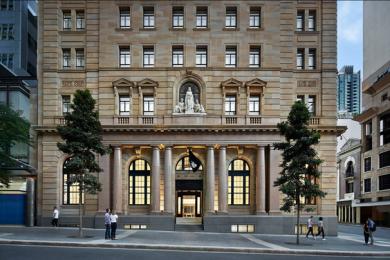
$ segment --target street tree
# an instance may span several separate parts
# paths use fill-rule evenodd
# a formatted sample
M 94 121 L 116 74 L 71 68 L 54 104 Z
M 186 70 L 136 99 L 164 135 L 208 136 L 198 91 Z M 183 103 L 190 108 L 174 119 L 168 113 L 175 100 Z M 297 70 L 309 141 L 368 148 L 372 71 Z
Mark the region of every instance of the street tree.
M 305 104 L 300 101 L 296 101 L 293 105 L 286 121 L 277 124 L 277 126 L 281 134 L 285 137 L 285 142 L 274 143 L 274 149 L 282 151 L 282 156 L 283 160 L 281 164 L 282 171 L 274 183 L 284 195 L 283 200 L 283 204 L 280 209 L 286 212 L 290 212 L 295 209 L 297 215 L 296 224 L 297 226 L 296 243 L 299 244 L 299 229 L 300 213 L 302 209 L 309 210 L 313 210 L 301 203 L 301 199 L 312 199 L 321 198 L 327 195 L 320 188 L 316 181 L 322 175 L 318 168 L 322 161 L 318 156 L 314 146 L 318 144 L 320 139 L 320 133 L 314 130 L 309 128 L 309 121 L 311 116 Z
M 16 159 L 10 154 L 11 150 L 15 145 L 19 144 L 30 145 L 31 143 L 29 131 L 30 126 L 29 122 L 18 113 L 11 108 L 5 105 L 0 103 L 0 184 L 8 187 L 10 179 L 9 170 L 18 166 L 23 163 Z
M 58 149 L 70 157 L 64 168 L 64 174 L 69 174 L 68 184 L 78 185 L 79 189 L 79 236 L 83 238 L 83 197 L 86 194 L 95 194 L 102 189 L 96 174 L 102 171 L 96 159 L 96 155 L 104 155 L 109 151 L 102 143 L 102 127 L 100 123 L 98 113 L 95 109 L 96 101 L 93 99 L 89 90 L 76 90 L 72 104 L 70 105 L 71 111 L 64 116 L 65 121 L 65 125 L 57 127 L 57 130 L 64 143 L 57 143 Z

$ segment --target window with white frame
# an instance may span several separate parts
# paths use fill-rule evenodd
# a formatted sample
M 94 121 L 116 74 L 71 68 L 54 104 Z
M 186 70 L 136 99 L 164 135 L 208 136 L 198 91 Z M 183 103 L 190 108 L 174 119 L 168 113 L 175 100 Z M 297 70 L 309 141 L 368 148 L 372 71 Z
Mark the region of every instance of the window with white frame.
M 83 10 L 80 10 L 76 11 L 76 28 L 77 30 L 81 30 L 85 29 L 85 15 Z
M 304 30 L 305 18 L 304 20 L 305 15 L 305 11 L 303 10 L 297 10 L 296 23 L 296 31 L 302 31 Z
M 249 115 L 260 115 L 260 96 L 258 95 L 250 95 L 249 100 Z
M 152 96 L 144 96 L 143 99 L 143 115 L 154 115 L 154 97 Z
M 249 23 L 249 27 L 252 28 L 259 28 L 261 27 L 260 22 L 261 12 L 261 8 L 259 7 L 252 7 L 250 8 Z
M 154 28 L 155 26 L 155 20 L 154 11 L 154 7 L 144 7 L 143 10 L 143 20 L 144 28 Z
M 226 47 L 225 58 L 225 67 L 236 67 L 237 63 L 237 47 L 235 46 L 228 46 Z
M 303 95 L 297 95 L 296 101 L 301 101 L 299 102 L 305 103 L 305 96 Z
M 252 67 L 260 67 L 260 47 L 256 46 L 252 46 L 250 47 L 249 58 L 249 66 Z
M 228 28 L 236 28 L 237 26 L 237 7 L 226 7 L 225 27 Z
M 300 70 L 304 69 L 304 50 L 303 48 L 299 48 L 298 50 L 297 48 L 296 63 L 296 68 Z
M 184 61 L 184 55 L 183 46 L 173 46 L 172 49 L 172 66 L 175 67 L 183 67 Z
M 308 58 L 308 68 L 309 70 L 313 70 L 316 69 L 316 49 L 312 48 L 309 49 Z
M 126 115 L 126 116 L 130 115 L 130 97 L 127 95 L 120 95 L 119 98 L 119 115 L 123 115 L 122 116 Z
M 130 28 L 131 24 L 130 15 L 130 8 L 128 7 L 121 7 L 119 8 L 120 18 L 120 28 Z
M 71 99 L 70 95 L 63 95 L 62 98 L 62 115 L 64 115 L 70 112 Z
M 181 7 L 173 7 L 172 10 L 172 27 L 175 28 L 184 28 L 184 7 L 180 6 Z
M 196 10 L 196 27 L 199 28 L 207 28 L 208 24 L 208 8 L 206 7 L 197 7 Z
M 76 68 L 84 68 L 85 66 L 85 60 L 84 49 L 76 49 Z
M 317 115 L 316 114 L 316 96 L 312 95 L 309 95 L 307 101 L 307 106 L 309 113 L 313 116 Z
M 232 116 L 236 115 L 236 96 L 234 95 L 226 95 L 225 100 L 225 115 Z
M 197 46 L 196 49 L 196 66 L 199 67 L 206 67 L 207 65 L 207 46 Z
M 316 31 L 316 10 L 309 10 L 308 23 L 308 31 Z
M 67 48 L 62 50 L 63 54 L 63 68 L 70 68 L 71 66 L 71 50 Z
M 145 46 L 143 49 L 143 66 L 146 67 L 154 67 L 155 59 L 154 51 L 154 47 L 152 46 Z
M 63 30 L 71 30 L 72 28 L 72 22 L 71 11 L 67 10 L 63 10 Z
M 130 67 L 131 62 L 130 49 L 129 47 L 120 47 L 119 52 L 120 59 L 119 57 L 120 68 L 121 67 Z

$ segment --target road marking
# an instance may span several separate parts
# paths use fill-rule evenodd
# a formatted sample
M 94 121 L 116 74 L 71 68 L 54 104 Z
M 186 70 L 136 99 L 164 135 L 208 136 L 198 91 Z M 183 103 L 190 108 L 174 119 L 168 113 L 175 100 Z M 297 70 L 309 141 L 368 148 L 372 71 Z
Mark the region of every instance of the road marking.
M 257 238 L 249 234 L 242 234 L 240 235 L 251 241 L 255 243 L 272 249 L 285 250 L 289 250 L 289 248 L 283 247 L 275 244 L 269 243 L 260 239 Z
M 13 233 L 0 233 L 0 237 L 9 236 L 9 235 L 13 235 Z

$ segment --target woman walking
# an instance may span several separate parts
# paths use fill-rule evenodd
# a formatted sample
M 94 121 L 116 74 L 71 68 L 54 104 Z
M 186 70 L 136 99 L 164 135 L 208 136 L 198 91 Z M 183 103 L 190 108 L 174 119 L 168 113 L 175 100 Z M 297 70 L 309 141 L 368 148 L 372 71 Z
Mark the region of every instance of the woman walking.
M 117 223 L 118 216 L 113 210 L 111 216 L 110 214 L 111 230 L 111 239 L 114 240 L 116 239 L 116 235 Z
M 321 217 L 319 217 L 318 226 L 318 232 L 317 236 L 320 236 L 318 235 L 322 234 L 322 240 L 326 240 L 325 237 L 324 231 L 324 227 L 323 218 Z

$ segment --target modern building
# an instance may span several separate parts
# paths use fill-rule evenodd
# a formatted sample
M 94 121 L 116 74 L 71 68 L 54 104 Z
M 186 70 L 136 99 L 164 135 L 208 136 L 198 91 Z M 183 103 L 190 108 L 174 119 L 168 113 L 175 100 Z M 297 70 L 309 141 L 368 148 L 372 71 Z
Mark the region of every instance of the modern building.
M 33 124 L 35 123 L 36 113 L 36 106 L 32 100 L 36 100 L 36 87 L 37 83 L 36 78 L 37 54 L 37 26 L 36 5 L 36 1 L 19 0 L 0 0 L 0 102 L 19 112 L 22 116 Z M 36 162 L 29 159 L 34 153 L 35 150 L 26 145 L 16 144 L 9 151 L 11 157 L 16 161 L 18 166 L 10 168 L 11 176 L 10 187 L 7 188 L 0 183 L 0 224 L 23 224 L 34 225 L 34 181 L 36 175 L 33 165 Z M 1 167 L 9 167 L 2 165 Z
M 360 201 L 355 207 L 361 207 L 361 215 L 363 220 L 372 217 L 379 225 L 390 226 L 390 112 L 390 102 L 388 97 L 390 89 L 390 51 L 388 47 L 390 43 L 390 36 L 387 34 L 383 34 L 383 30 L 388 30 L 390 23 L 390 19 L 387 14 L 390 12 L 390 2 L 374 1 L 368 1 L 363 3 L 363 39 L 364 53 L 363 51 L 364 76 L 362 89 L 363 93 L 363 112 L 355 118 L 362 126 L 362 148 L 361 160 L 362 166 L 361 179 L 362 193 Z
M 352 205 L 360 196 L 360 192 L 361 188 L 360 183 L 360 166 L 361 148 L 360 139 L 351 138 L 343 145 L 337 155 L 338 171 L 338 186 L 337 209 L 338 221 L 341 223 L 350 223 L 359 224 L 361 223 L 360 216 L 360 208 L 352 207 Z
M 338 72 L 337 89 L 337 111 L 340 118 L 344 118 L 347 117 L 352 118 L 352 116 L 360 113 L 361 101 L 360 71 L 354 72 L 353 66 L 345 66 Z
M 307 214 L 324 217 L 330 234 L 336 234 L 337 227 L 336 206 L 336 137 L 340 130 L 336 123 L 336 1 L 74 1 L 46 0 L 39 2 L 39 41 L 38 46 L 39 110 L 37 130 L 38 136 L 38 225 L 49 225 L 53 206 L 59 206 L 61 213 L 60 225 L 78 225 L 78 200 L 84 202 L 84 216 L 87 227 L 100 226 L 102 214 L 106 208 L 111 208 L 120 214 L 120 227 L 174 230 L 182 223 L 200 224 L 202 230 L 223 232 L 294 233 L 295 215 L 281 212 L 282 195 L 273 184 L 280 171 L 281 154 L 271 146 L 282 139 L 276 125 L 286 119 L 292 104 L 298 99 L 306 102 L 312 115 L 310 126 L 322 133 L 318 148 L 319 156 L 326 161 L 321 167 L 322 177 L 316 181 L 327 194 L 325 198 L 302 198 L 302 202 L 315 211 Z M 71 175 L 64 175 L 63 170 L 70 156 L 60 153 L 56 144 L 61 141 L 56 131 L 56 126 L 64 123 L 63 115 L 68 112 L 74 90 L 89 88 L 97 102 L 97 106 L 104 131 L 103 142 L 112 148 L 112 153 L 98 158 L 103 172 L 98 175 L 104 190 L 98 194 L 79 197 L 78 186 L 67 182 Z M 199 168 L 194 172 L 191 162 L 200 161 Z M 307 216 L 303 215 L 303 224 Z

